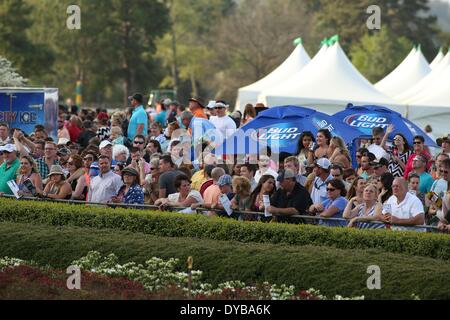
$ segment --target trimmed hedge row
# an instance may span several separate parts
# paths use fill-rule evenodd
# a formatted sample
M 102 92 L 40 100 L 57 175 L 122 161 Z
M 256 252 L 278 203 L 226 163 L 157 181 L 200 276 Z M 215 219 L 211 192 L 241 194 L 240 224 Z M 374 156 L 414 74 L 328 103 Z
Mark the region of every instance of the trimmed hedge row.
M 40 264 L 66 269 L 72 261 L 81 257 L 91 250 L 96 250 L 105 254 L 114 253 L 118 256 L 121 263 L 132 261 L 142 263 L 152 256 L 168 259 L 173 257 L 180 259 L 179 270 L 186 270 L 186 260 L 189 255 L 194 257 L 194 269 L 204 271 L 203 279 L 215 285 L 228 280 L 240 280 L 250 284 L 266 281 L 273 283 L 295 285 L 297 290 L 313 288 L 320 289 L 323 294 L 330 296 L 337 294 L 345 296 L 358 296 L 363 295 L 368 299 L 410 299 L 413 292 L 422 299 L 450 299 L 450 284 L 447 276 L 450 272 L 450 264 L 446 261 L 435 259 L 383 252 L 379 250 L 337 249 L 328 247 L 280 245 L 251 243 L 247 244 L 231 241 L 220 241 L 203 239 L 159 237 L 145 234 L 114 230 L 71 227 L 55 227 L 51 226 L 0 222 L 0 257 L 7 256 L 36 261 Z M 378 265 L 381 270 L 381 290 L 368 290 L 366 285 L 369 275 L 366 268 L 371 265 Z
M 29 223 L 37 223 L 58 226 L 72 226 L 116 229 L 168 237 L 189 237 L 218 240 L 247 242 L 299 245 L 317 245 L 348 249 L 365 249 L 376 248 L 391 252 L 450 260 L 450 236 L 443 234 L 437 234 L 409 232 L 393 232 L 389 230 L 362 230 L 346 228 L 333 228 L 308 225 L 295 225 L 271 223 L 248 222 L 244 223 L 230 219 L 205 217 L 200 215 L 188 215 L 184 214 L 124 209 L 116 209 L 56 203 L 8 199 L 0 199 L 0 221 L 7 221 Z

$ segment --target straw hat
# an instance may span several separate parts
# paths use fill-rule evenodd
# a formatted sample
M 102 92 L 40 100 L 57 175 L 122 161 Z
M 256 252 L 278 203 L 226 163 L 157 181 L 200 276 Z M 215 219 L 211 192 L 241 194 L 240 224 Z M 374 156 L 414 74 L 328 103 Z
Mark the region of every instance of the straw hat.
M 61 166 L 59 165 L 52 165 L 51 169 L 50 170 L 50 174 L 49 172 L 48 177 L 52 176 L 53 175 L 57 174 L 61 175 L 63 180 L 65 179 L 65 175 Z

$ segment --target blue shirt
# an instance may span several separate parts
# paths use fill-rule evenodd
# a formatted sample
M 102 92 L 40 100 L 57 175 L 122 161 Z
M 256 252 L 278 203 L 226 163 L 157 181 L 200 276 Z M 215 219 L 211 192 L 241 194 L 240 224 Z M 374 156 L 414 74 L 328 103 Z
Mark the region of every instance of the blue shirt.
M 326 210 L 332 206 L 338 208 L 338 212 L 329 218 L 341 218 L 343 217 L 343 213 L 348 202 L 346 198 L 345 198 L 341 196 L 334 200 L 329 199 L 329 198 L 323 202 L 323 206 L 325 210 Z M 344 221 L 340 222 L 341 221 L 331 221 L 319 220 L 319 225 L 335 227 L 339 227 L 346 226 L 348 222 Z
M 132 116 L 129 123 L 128 130 L 128 138 L 132 141 L 137 134 L 137 131 L 138 125 L 143 124 L 144 128 L 141 134 L 146 137 L 148 133 L 148 116 L 144 109 L 145 108 L 141 105 L 140 105 L 133 110 Z
M 165 110 L 163 110 L 155 116 L 154 121 L 157 122 L 159 122 L 164 128 L 166 125 L 166 119 L 167 111 Z
M 430 191 L 434 181 L 431 175 L 426 172 L 424 172 L 420 175 L 419 179 L 420 178 L 419 188 L 420 192 L 425 194 Z
M 130 188 L 126 194 L 124 195 L 123 202 L 125 204 L 144 204 L 144 193 L 141 187 L 137 183 L 130 187 Z M 125 186 L 123 186 L 121 191 L 119 191 L 119 195 L 125 188 Z

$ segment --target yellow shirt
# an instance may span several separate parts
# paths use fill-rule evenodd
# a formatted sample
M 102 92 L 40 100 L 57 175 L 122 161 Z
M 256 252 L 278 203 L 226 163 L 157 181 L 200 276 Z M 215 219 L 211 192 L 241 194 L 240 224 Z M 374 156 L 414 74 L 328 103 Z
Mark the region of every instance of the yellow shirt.
M 202 184 L 208 180 L 205 176 L 204 169 L 199 171 L 198 171 L 192 176 L 191 181 L 191 188 L 195 190 L 200 191 Z

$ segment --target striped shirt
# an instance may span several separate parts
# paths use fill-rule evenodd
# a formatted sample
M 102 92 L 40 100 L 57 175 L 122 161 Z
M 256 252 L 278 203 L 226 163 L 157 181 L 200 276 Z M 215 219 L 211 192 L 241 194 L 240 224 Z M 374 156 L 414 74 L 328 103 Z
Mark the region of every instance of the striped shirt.
M 357 221 L 356 226 L 361 229 L 371 229 L 369 228 L 378 229 L 385 228 L 385 224 L 380 224 L 369 222 L 358 222 Z M 367 214 L 365 213 L 366 207 L 365 203 L 360 207 L 357 218 L 358 217 L 370 217 L 375 215 L 375 209 L 376 205 L 372 206 L 368 211 Z

